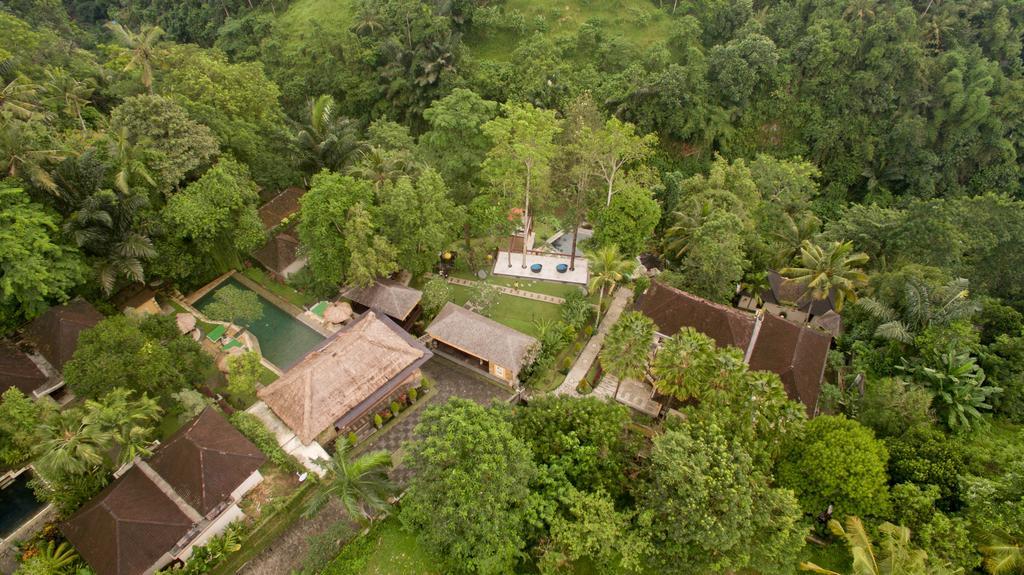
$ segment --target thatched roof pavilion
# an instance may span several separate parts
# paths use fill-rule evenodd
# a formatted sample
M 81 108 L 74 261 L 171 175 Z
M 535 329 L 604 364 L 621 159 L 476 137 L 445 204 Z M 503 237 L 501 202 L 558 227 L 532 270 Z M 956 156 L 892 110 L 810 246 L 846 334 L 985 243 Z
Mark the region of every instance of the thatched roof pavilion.
M 426 330 L 433 339 L 461 353 L 485 362 L 487 370 L 493 375 L 510 382 L 516 379 L 520 370 L 531 358 L 532 353 L 539 345 L 538 340 L 481 315 L 450 302 L 449 301 Z
M 418 377 L 418 368 L 433 355 L 423 344 L 408 334 L 384 315 L 369 310 L 310 352 L 279 379 L 259 391 L 258 395 L 287 426 L 292 429 L 303 443 L 308 444 L 333 425 L 340 429 L 354 422 L 387 399 L 404 384 Z

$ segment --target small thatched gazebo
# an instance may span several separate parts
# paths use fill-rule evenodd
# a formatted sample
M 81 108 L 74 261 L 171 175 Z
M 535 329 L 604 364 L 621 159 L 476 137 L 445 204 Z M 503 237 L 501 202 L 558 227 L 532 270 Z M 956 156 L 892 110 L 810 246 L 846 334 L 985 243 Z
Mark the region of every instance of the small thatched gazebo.
M 197 322 L 195 316 L 190 313 L 178 313 L 175 318 L 178 329 L 184 335 L 191 333 L 196 328 Z
M 510 383 L 516 381 L 520 370 L 531 361 L 534 353 L 539 347 L 538 340 L 486 317 L 449 302 L 426 329 L 426 333 L 449 354 L 478 366 L 492 375 Z

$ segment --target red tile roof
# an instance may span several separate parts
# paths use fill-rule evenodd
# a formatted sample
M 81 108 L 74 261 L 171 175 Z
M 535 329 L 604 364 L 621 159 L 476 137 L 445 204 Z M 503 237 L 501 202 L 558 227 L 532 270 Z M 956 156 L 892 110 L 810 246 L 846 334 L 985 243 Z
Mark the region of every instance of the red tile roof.
M 11 387 L 15 387 L 31 398 L 33 392 L 47 382 L 48 378 L 25 353 L 9 342 L 0 342 L 0 395 Z
M 92 327 L 105 318 L 88 302 L 81 299 L 75 299 L 63 305 L 52 307 L 32 322 L 26 330 L 26 337 L 55 369 L 62 370 L 65 363 L 70 360 L 77 346 L 78 335 L 84 330 Z

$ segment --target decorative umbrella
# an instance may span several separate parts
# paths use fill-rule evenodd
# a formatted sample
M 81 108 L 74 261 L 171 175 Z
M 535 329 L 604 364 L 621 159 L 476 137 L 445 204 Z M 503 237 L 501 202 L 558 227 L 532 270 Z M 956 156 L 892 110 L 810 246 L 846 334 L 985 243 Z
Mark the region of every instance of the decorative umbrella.
M 349 303 L 345 302 L 334 302 L 325 310 L 324 315 L 325 321 L 336 324 L 340 324 L 346 321 L 352 317 L 353 311 Z
M 178 329 L 180 330 L 182 334 L 187 334 L 196 328 L 196 318 L 190 313 L 178 313 L 176 316 L 176 321 Z

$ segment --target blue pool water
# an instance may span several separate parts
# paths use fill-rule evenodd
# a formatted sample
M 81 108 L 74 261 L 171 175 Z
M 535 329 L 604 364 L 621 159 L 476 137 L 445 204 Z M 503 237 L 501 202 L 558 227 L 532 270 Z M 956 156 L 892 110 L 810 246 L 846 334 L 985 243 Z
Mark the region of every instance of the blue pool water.
M 251 325 L 245 327 L 258 339 L 263 357 L 285 371 L 325 338 L 322 335 L 306 325 L 284 310 L 257 293 L 263 309 L 262 317 Z M 201 311 L 212 301 L 215 293 L 224 287 L 230 286 L 247 291 L 253 291 L 234 278 L 231 277 L 206 294 L 195 303 L 195 307 Z

